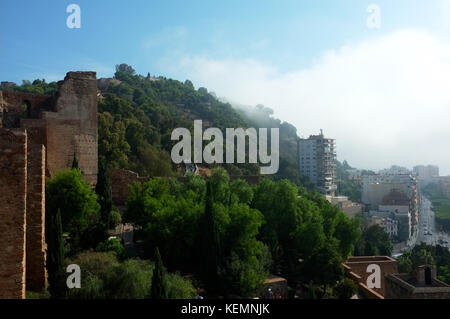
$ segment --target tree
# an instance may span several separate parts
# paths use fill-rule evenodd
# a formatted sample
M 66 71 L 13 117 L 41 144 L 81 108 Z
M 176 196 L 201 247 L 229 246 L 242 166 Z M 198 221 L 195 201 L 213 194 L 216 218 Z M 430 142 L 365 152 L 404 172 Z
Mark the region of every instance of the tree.
M 48 227 L 49 231 L 48 242 L 48 259 L 47 263 L 49 286 L 49 290 L 52 298 L 59 299 L 64 298 L 66 293 L 64 277 L 64 246 L 62 229 L 61 214 L 59 208 L 56 215 L 50 217 L 51 222 Z
M 204 210 L 204 181 L 199 178 L 195 178 L 197 185 L 183 186 L 175 179 L 168 180 L 159 178 L 154 178 L 143 184 L 137 182 L 131 186 L 129 199 L 127 203 L 127 208 L 123 216 L 124 222 L 129 222 L 141 227 L 141 231 L 135 232 L 136 238 L 144 240 L 144 249 L 146 257 L 152 257 L 157 246 L 164 257 L 165 265 L 171 270 L 180 270 L 193 271 L 200 268 L 202 263 L 199 258 L 198 240 L 200 223 Z
M 381 255 L 390 256 L 392 252 L 393 247 L 388 234 L 381 227 L 377 225 L 372 226 L 363 230 L 362 235 L 355 248 L 355 255 L 360 256 L 377 256 Z
M 420 244 L 415 246 L 412 250 L 405 253 L 398 259 L 398 264 L 399 272 L 404 273 L 410 273 L 414 270 L 419 266 L 423 265 L 428 264 L 436 265 L 437 271 L 437 275 L 438 279 L 450 284 L 450 274 L 449 270 L 450 266 L 450 253 L 447 247 L 439 246 L 441 245 L 433 246 L 427 245 L 424 243 Z
M 207 181 L 207 186 L 205 208 L 202 231 L 203 236 L 202 241 L 202 256 L 204 259 L 203 265 L 204 269 L 204 279 L 206 286 L 212 290 L 214 288 L 218 289 L 220 285 L 219 278 L 219 274 L 221 266 L 220 246 L 219 237 L 214 210 L 214 200 L 211 181 Z
M 98 151 L 100 160 L 105 160 L 111 168 L 128 168 L 128 158 L 130 151 L 130 146 L 125 138 L 126 128 L 125 123 L 115 118 L 110 112 L 106 111 L 100 112 L 102 108 L 107 109 L 114 106 L 117 108 L 120 103 L 116 100 L 112 98 L 108 98 L 104 101 L 99 102 L 99 114 L 98 118 L 99 134 Z
M 79 166 L 78 161 L 76 155 L 76 153 L 74 153 L 72 165 L 72 169 L 79 169 Z
M 148 260 L 132 259 L 128 259 L 124 261 L 118 261 L 115 255 L 108 252 L 95 252 L 90 250 L 83 252 L 68 260 L 67 263 L 80 265 L 81 271 L 82 284 L 80 289 L 70 289 L 68 292 L 68 299 L 144 299 L 150 297 L 154 266 Z M 177 274 L 167 274 L 166 278 L 167 284 L 167 293 L 169 298 L 180 299 L 191 299 L 195 297 L 195 289 L 190 281 Z
M 357 287 L 356 283 L 352 280 L 348 278 L 344 278 L 334 289 L 337 298 L 342 299 L 349 299 L 356 293 L 358 288 Z
M 124 63 L 117 65 L 116 66 L 116 72 L 122 72 L 127 73 L 131 75 L 134 75 L 135 71 L 132 67 Z
M 69 241 L 71 244 L 71 250 L 75 251 L 82 247 L 81 237 L 84 232 L 87 231 L 90 226 L 97 225 L 99 220 L 99 211 L 100 207 L 97 201 L 97 196 L 92 190 L 90 184 L 83 180 L 81 170 L 74 169 L 63 172 L 57 173 L 53 179 L 47 180 L 46 187 L 46 210 L 49 216 L 55 215 L 58 210 L 61 212 L 62 226 L 64 232 L 68 232 L 70 237 Z
M 330 286 L 335 286 L 337 282 L 343 279 L 344 273 L 342 264 L 343 260 L 339 254 L 335 243 L 331 242 L 327 242 L 323 247 L 319 249 L 309 258 L 304 263 L 303 270 L 305 277 L 310 279 L 316 284 L 322 287 L 323 292 L 321 298 L 323 298 L 327 293 L 327 288 Z
M 95 189 L 95 191 L 98 197 L 98 201 L 100 205 L 100 210 L 101 222 L 104 226 L 105 230 L 109 229 L 116 226 L 112 224 L 112 217 L 111 215 L 113 206 L 112 199 L 109 174 L 107 170 L 106 164 L 104 160 L 99 161 L 99 166 L 97 178 L 97 183 Z
M 165 271 L 158 248 L 156 248 L 155 253 L 154 261 L 155 263 L 155 267 L 153 271 L 150 299 L 168 299 L 167 289 L 167 285 L 165 275 L 166 277 Z
M 193 90 L 194 90 L 194 86 L 192 82 L 190 80 L 186 80 L 184 83 L 187 87 Z
M 272 259 L 268 247 L 256 239 L 264 219 L 260 212 L 244 204 L 236 203 L 228 207 L 217 205 L 216 209 L 220 241 L 220 281 L 222 284 L 222 291 L 227 296 L 239 296 L 245 298 L 249 298 L 254 297 L 256 293 L 263 285 L 268 275 L 272 263 Z
M 101 252 L 111 252 L 116 256 L 118 260 L 122 260 L 126 259 L 127 255 L 127 254 L 123 245 L 117 238 L 110 238 L 101 243 L 97 245 L 96 251 Z

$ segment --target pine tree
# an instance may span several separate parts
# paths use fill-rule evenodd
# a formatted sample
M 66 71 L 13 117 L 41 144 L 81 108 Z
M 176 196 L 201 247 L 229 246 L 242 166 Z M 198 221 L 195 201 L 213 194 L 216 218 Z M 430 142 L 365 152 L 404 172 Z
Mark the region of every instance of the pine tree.
M 59 208 L 55 216 L 50 216 L 50 219 L 48 245 L 48 259 L 47 263 L 49 286 L 49 290 L 52 298 L 59 299 L 65 297 L 66 289 L 64 278 L 64 248 L 61 215 Z
M 79 166 L 78 161 L 76 155 L 76 153 L 74 153 L 72 165 L 72 169 L 79 169 Z
M 160 254 L 158 248 L 156 248 L 155 255 L 154 259 L 155 265 L 153 272 L 152 282 L 151 289 L 151 293 L 150 295 L 151 299 L 168 299 L 167 287 L 166 284 L 165 271 Z
M 106 230 L 114 226 L 112 225 L 111 214 L 113 206 L 109 175 L 104 161 L 99 161 L 99 169 L 97 177 L 97 183 L 95 189 L 95 191 L 98 196 L 98 200 L 101 207 L 100 211 L 101 215 L 101 221 L 104 226 Z

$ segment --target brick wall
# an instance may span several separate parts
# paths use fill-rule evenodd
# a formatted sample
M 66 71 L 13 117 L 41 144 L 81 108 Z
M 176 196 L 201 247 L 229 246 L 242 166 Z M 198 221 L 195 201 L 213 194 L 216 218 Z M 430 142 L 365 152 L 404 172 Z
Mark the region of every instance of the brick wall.
M 97 146 L 98 142 L 97 113 L 97 82 L 95 72 L 68 72 L 64 81 L 59 82 L 59 89 L 55 101 L 55 108 L 56 112 L 43 112 L 42 117 L 47 121 L 47 163 L 48 169 L 51 175 L 58 171 L 66 170 L 71 168 L 74 153 L 76 153 L 79 165 L 85 179 L 92 184 L 96 184 L 98 167 L 98 157 Z
M 450 299 L 450 287 L 441 285 L 444 283 L 438 281 L 434 279 L 432 283 L 436 286 L 429 286 L 417 287 L 405 281 L 403 277 L 407 276 L 407 274 L 391 274 L 386 277 L 386 299 Z
M 122 205 L 126 203 L 129 197 L 129 185 L 133 184 L 134 182 L 138 182 L 143 183 L 149 180 L 147 177 L 141 177 L 136 173 L 128 170 L 118 169 L 112 169 L 109 171 L 112 197 L 114 204 L 118 205 Z
M 46 254 L 45 231 L 45 148 L 43 145 L 31 144 L 28 148 L 27 185 L 27 199 L 26 222 L 27 226 L 26 237 L 26 288 L 34 291 L 41 291 L 46 285 L 47 276 L 46 267 Z
M 27 180 L 27 139 L 25 130 L 8 130 L 0 128 L 0 299 L 9 298 L 25 298 L 25 285 L 26 261 L 25 257 L 26 245 L 26 202 Z
M 381 288 L 372 288 L 375 292 L 383 296 L 385 295 L 385 276 L 388 274 L 397 273 L 397 261 L 387 256 L 369 256 L 365 257 L 352 257 L 348 258 L 344 265 L 347 266 L 348 270 L 353 273 L 360 277 L 360 283 L 366 286 L 367 279 L 372 273 L 367 272 L 368 265 L 375 264 L 380 266 L 381 276 Z
M 44 110 L 51 111 L 53 108 L 53 97 L 49 95 L 45 95 L 25 93 L 20 92 L 6 91 L 2 91 L 2 104 L 4 109 L 10 114 L 14 113 L 19 115 L 23 113 L 22 105 L 24 102 L 28 104 L 30 108 L 29 116 L 33 118 L 38 118 L 40 112 Z
M 0 298 L 24 298 L 26 287 L 32 290 L 39 291 L 45 287 L 47 278 L 46 267 L 45 218 L 45 175 L 51 177 L 58 171 L 66 170 L 71 168 L 74 153 L 77 154 L 80 168 L 88 182 L 95 184 L 97 177 L 97 142 L 98 138 L 97 125 L 97 84 L 95 72 L 69 72 L 64 80 L 58 83 L 59 87 L 58 93 L 52 96 L 0 91 Z M 23 102 L 27 106 L 24 111 Z

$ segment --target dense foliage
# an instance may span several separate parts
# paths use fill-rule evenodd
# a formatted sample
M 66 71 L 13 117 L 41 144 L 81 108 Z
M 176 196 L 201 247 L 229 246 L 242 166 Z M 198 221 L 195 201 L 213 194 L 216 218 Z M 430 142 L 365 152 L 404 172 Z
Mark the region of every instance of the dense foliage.
M 144 240 L 146 249 L 148 255 L 158 246 L 165 259 L 165 263 L 170 270 L 190 271 L 198 274 L 209 286 L 211 293 L 215 292 L 216 285 L 223 288 L 221 293 L 228 295 L 250 296 L 264 281 L 268 272 L 268 257 L 267 249 L 256 237 L 263 220 L 261 213 L 247 206 L 250 187 L 245 183 L 229 183 L 228 175 L 222 170 L 215 170 L 209 182 L 211 190 L 206 206 L 206 182 L 197 176 L 189 176 L 184 184 L 175 180 L 153 179 L 143 185 L 135 184 L 132 188 L 124 220 L 142 227 L 142 231 L 136 235 Z M 203 272 L 205 265 L 214 267 L 217 277 L 208 276 L 211 272 Z M 233 189 L 231 185 L 241 185 Z M 213 257 L 211 263 L 206 262 Z
M 58 86 L 56 82 L 47 83 L 45 79 L 37 79 L 32 82 L 25 80 L 22 81 L 22 85 L 18 85 L 14 84 L 11 86 L 6 86 L 4 87 L 0 86 L 0 90 L 11 90 L 19 92 L 29 93 L 36 94 L 40 94 L 51 95 L 57 92 Z
M 80 266 L 83 283 L 80 289 L 70 289 L 68 297 L 72 299 L 139 299 L 150 298 L 151 286 L 154 266 L 147 261 L 136 259 L 128 259 L 120 263 L 113 254 L 97 252 L 85 251 L 71 259 L 67 260 L 68 264 L 76 264 Z M 167 278 L 168 296 L 171 298 L 194 298 L 196 290 L 189 281 L 176 274 L 170 274 Z
M 49 253 L 48 254 L 47 266 L 48 274 L 49 290 L 51 297 L 57 299 L 64 298 L 66 293 L 64 275 L 64 257 L 65 255 L 61 216 L 60 210 L 58 210 L 56 214 L 49 217 L 50 222 L 47 228 L 48 235 L 47 240 Z
M 81 265 L 83 280 L 82 289 L 69 291 L 69 298 L 148 298 L 151 294 L 151 280 L 164 281 L 168 298 L 192 298 L 196 292 L 191 283 L 176 273 L 191 274 L 205 286 L 208 296 L 241 297 L 255 297 L 270 272 L 284 276 L 292 286 L 299 282 L 308 283 L 317 298 L 327 297 L 334 287 L 341 297 L 350 294 L 352 288 L 343 281 L 342 262 L 353 253 L 361 234 L 359 220 L 350 218 L 314 191 L 308 180 L 299 175 L 297 161 L 297 133 L 295 127 L 272 117 L 273 111 L 263 106 L 238 112 L 228 103 L 221 102 L 204 88 L 195 89 L 191 81 L 181 82 L 169 79 L 144 77 L 136 74 L 132 67 L 124 64 L 117 66 L 115 76 L 106 89 L 102 89 L 98 105 L 99 145 L 99 178 L 95 193 L 82 179 L 76 164 L 72 170 L 59 174 L 47 183 L 47 210 L 51 216 L 60 208 L 63 230 L 67 235 L 68 261 Z M 173 128 L 184 127 L 193 130 L 193 119 L 202 119 L 205 126 L 215 126 L 223 131 L 228 127 L 280 128 L 280 169 L 277 175 L 262 179 L 256 186 L 250 186 L 243 180 L 230 181 L 230 175 L 259 175 L 258 164 L 227 164 L 221 169 L 211 164 L 212 176 L 206 180 L 189 174 L 181 181 L 178 167 L 172 164 L 169 154 L 174 143 L 170 138 Z M 156 270 L 163 277 L 153 278 L 154 268 L 148 261 L 129 259 L 119 241 L 105 238 L 106 231 L 116 225 L 107 174 L 107 168 L 126 168 L 152 178 L 146 183 L 132 185 L 123 221 L 135 224 L 135 241 L 142 240 L 145 258 L 167 267 L 167 272 Z M 14 88 L 18 90 L 54 92 L 55 85 L 36 81 Z M 163 260 L 153 254 L 158 246 Z
M 69 233 L 70 253 L 74 253 L 83 248 L 84 236 L 91 238 L 99 233 L 92 231 L 97 229 L 97 226 L 100 219 L 100 206 L 97 201 L 97 196 L 92 190 L 90 185 L 82 177 L 82 172 L 78 169 L 73 169 L 56 174 L 53 179 L 46 180 L 46 214 L 48 218 L 55 216 L 58 209 L 61 213 L 62 227 L 64 233 Z M 103 241 L 105 236 L 100 234 L 98 241 Z M 48 225 L 52 221 L 48 219 Z
M 425 243 L 421 243 L 420 245 L 416 245 L 412 250 L 407 252 L 401 256 L 398 260 L 398 266 L 399 272 L 406 273 L 410 273 L 419 266 L 427 264 L 435 265 L 437 269 L 437 273 L 438 279 L 450 285 L 450 253 L 448 249 L 439 245 L 435 246 L 426 245 Z
M 388 234 L 384 230 L 383 228 L 378 225 L 374 225 L 363 229 L 362 235 L 356 245 L 355 250 L 355 256 L 391 256 L 392 251 L 393 247 Z
M 325 287 L 330 286 L 342 279 L 342 262 L 351 253 L 360 234 L 359 221 L 351 219 L 316 193 L 308 193 L 286 180 L 276 181 L 265 179 L 252 188 L 242 180 L 231 182 L 225 170 L 213 170 L 212 177 L 206 182 L 197 176 L 189 176 L 183 184 L 176 180 L 152 179 L 143 185 L 135 184 L 132 188 L 124 219 L 142 228 L 137 237 L 143 239 L 148 253 L 159 247 L 169 269 L 196 273 L 204 282 L 209 292 L 229 296 L 251 297 L 261 286 L 269 270 L 284 276 L 293 283 L 299 280 L 313 279 L 314 283 Z M 334 261 L 325 265 L 318 265 L 325 259 Z M 317 272 L 317 267 L 324 267 L 324 272 Z
M 215 94 L 202 87 L 196 90 L 190 80 L 182 82 L 162 77 L 154 78 L 138 75 L 131 66 L 124 64 L 116 65 L 116 74 L 105 89 L 102 85 L 98 108 L 99 144 L 99 159 L 106 163 L 108 167 L 129 169 L 138 173 L 142 176 L 162 176 L 166 177 L 179 175 L 178 168 L 171 163 L 170 152 L 175 142 L 170 140 L 173 128 L 182 127 L 193 131 L 193 120 L 202 119 L 204 127 L 216 126 L 224 132 L 226 128 L 279 128 L 280 136 L 280 164 L 278 173 L 270 177 L 276 179 L 287 179 L 296 184 L 300 184 L 312 190 L 313 186 L 307 178 L 300 176 L 298 169 L 297 138 L 296 128 L 287 122 L 283 122 L 273 117 L 273 111 L 269 108 L 261 105 L 243 110 L 240 106 L 232 107 L 230 103 L 225 103 L 216 98 Z M 42 80 L 36 80 L 32 83 L 24 80 L 21 86 L 16 85 L 4 89 L 41 94 L 54 94 L 57 90 L 57 84 L 53 82 L 49 84 Z M 222 164 L 230 175 L 259 175 L 258 164 Z M 212 169 L 217 164 L 207 165 Z

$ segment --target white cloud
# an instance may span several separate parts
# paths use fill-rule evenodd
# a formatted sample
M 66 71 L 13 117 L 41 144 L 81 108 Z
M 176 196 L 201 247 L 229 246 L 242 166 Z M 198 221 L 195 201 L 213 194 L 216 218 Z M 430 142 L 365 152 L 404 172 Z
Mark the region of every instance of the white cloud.
M 338 159 L 346 159 L 356 167 L 377 169 L 397 164 L 411 167 L 420 163 L 431 163 L 440 165 L 442 173 L 450 174 L 450 44 L 424 31 L 411 29 L 402 30 L 324 53 L 310 68 L 282 73 L 275 67 L 255 60 L 217 59 L 206 57 L 181 58 L 178 63 L 173 63 L 168 67 L 177 72 L 185 74 L 198 86 L 206 86 L 218 95 L 243 104 L 255 105 L 260 103 L 275 109 L 275 116 L 294 124 L 302 137 L 318 132 L 322 127 L 326 135 L 337 139 Z

